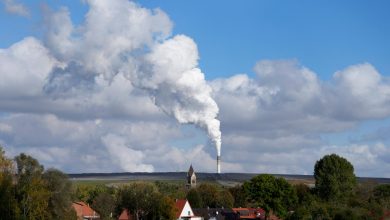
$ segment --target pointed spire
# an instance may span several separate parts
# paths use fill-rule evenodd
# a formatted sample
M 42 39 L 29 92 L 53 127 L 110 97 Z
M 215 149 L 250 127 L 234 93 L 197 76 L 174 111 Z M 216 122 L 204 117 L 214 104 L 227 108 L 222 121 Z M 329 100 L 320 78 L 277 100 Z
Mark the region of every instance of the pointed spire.
M 189 170 L 187 174 L 188 176 L 192 176 L 192 175 L 194 172 L 194 170 L 192 165 L 191 163 Z

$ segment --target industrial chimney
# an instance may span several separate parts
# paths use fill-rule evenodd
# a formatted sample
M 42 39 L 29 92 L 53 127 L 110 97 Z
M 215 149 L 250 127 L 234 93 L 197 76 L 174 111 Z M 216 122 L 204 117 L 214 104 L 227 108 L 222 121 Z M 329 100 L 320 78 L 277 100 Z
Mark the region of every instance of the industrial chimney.
M 221 165 L 220 164 L 221 160 L 221 156 L 219 154 L 217 157 L 217 173 L 220 174 L 221 172 Z

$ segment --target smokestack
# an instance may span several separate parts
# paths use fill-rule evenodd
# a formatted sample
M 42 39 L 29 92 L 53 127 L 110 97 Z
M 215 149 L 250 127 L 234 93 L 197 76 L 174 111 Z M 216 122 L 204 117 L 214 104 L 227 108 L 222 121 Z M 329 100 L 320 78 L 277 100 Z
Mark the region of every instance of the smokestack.
M 217 173 L 220 174 L 221 173 L 221 169 L 220 162 L 221 158 L 218 154 L 217 159 Z

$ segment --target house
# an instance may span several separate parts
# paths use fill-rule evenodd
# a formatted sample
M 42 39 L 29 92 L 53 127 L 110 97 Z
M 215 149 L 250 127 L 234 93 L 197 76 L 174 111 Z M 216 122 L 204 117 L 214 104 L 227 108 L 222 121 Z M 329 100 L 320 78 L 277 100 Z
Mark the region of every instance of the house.
M 121 214 L 118 218 L 118 220 L 133 220 L 133 216 L 131 215 L 127 209 L 124 209 Z
M 95 220 L 100 219 L 100 218 L 99 214 L 85 203 L 83 202 L 73 202 L 72 207 L 73 205 L 74 210 L 76 211 L 77 217 L 78 220 Z
M 194 170 L 192 166 L 192 163 L 191 165 L 188 172 L 187 173 L 187 183 L 186 185 L 188 189 L 196 187 L 196 176 Z
M 236 214 L 232 212 L 232 210 L 231 209 L 223 208 L 198 208 L 193 210 L 195 214 L 196 215 L 202 217 L 202 219 L 207 220 L 221 220 L 230 219 L 235 220 L 236 218 L 235 219 Z
M 176 212 L 176 219 L 179 220 L 202 220 L 202 218 L 195 216 L 195 215 L 188 201 L 183 199 L 178 199 L 175 204 Z
M 231 208 L 233 209 L 225 208 L 199 208 L 193 210 L 195 214 L 196 215 L 201 217 L 205 220 L 239 220 L 243 219 L 248 220 L 261 220 L 265 219 L 265 212 L 263 209 L 259 208 Z M 278 218 L 274 215 L 270 215 L 270 219 L 274 220 L 278 220 Z
M 236 219 L 265 219 L 265 212 L 263 209 L 259 208 L 232 208 L 233 212 L 235 213 L 238 218 Z

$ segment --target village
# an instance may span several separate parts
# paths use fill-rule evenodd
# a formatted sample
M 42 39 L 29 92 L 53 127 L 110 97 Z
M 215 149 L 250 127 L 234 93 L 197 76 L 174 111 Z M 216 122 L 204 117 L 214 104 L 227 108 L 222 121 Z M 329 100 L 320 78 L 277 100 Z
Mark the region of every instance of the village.
M 215 207 L 193 208 L 188 200 L 189 199 L 175 199 L 174 202 L 175 219 L 180 220 L 227 220 L 250 219 L 266 219 L 266 213 L 264 209 L 260 208 L 251 208 L 241 207 L 233 208 Z M 86 220 L 101 219 L 97 211 L 90 207 L 89 205 L 82 201 L 78 202 L 73 202 L 72 206 L 75 210 L 77 214 L 78 219 L 82 220 Z M 186 183 L 184 187 L 188 190 L 195 189 L 197 186 L 197 177 L 194 169 L 192 165 L 191 165 L 187 173 L 186 179 Z M 132 220 L 137 219 L 128 209 L 124 209 L 121 213 L 117 219 L 120 220 Z M 268 219 L 273 220 L 277 220 L 279 219 L 276 215 L 272 215 Z M 112 213 L 110 215 L 112 218 Z
M 7 157 L 0 147 L 0 219 L 31 219 L 100 220 L 145 220 L 149 219 L 184 220 L 199 220 L 278 219 L 390 219 L 390 186 L 388 179 L 362 179 L 355 176 L 353 166 L 348 160 L 335 154 L 327 155 L 317 161 L 314 167 L 314 184 L 304 181 L 296 182 L 276 175 L 266 174 L 254 175 L 250 178 L 234 185 L 223 183 L 209 179 L 199 180 L 192 164 L 181 180 L 146 179 L 140 173 L 137 180 L 123 179 L 119 181 L 111 179 L 99 180 L 71 178 L 66 174 L 54 168 L 45 169 L 37 159 L 23 153 L 12 159 Z M 216 176 L 225 175 L 216 173 Z

